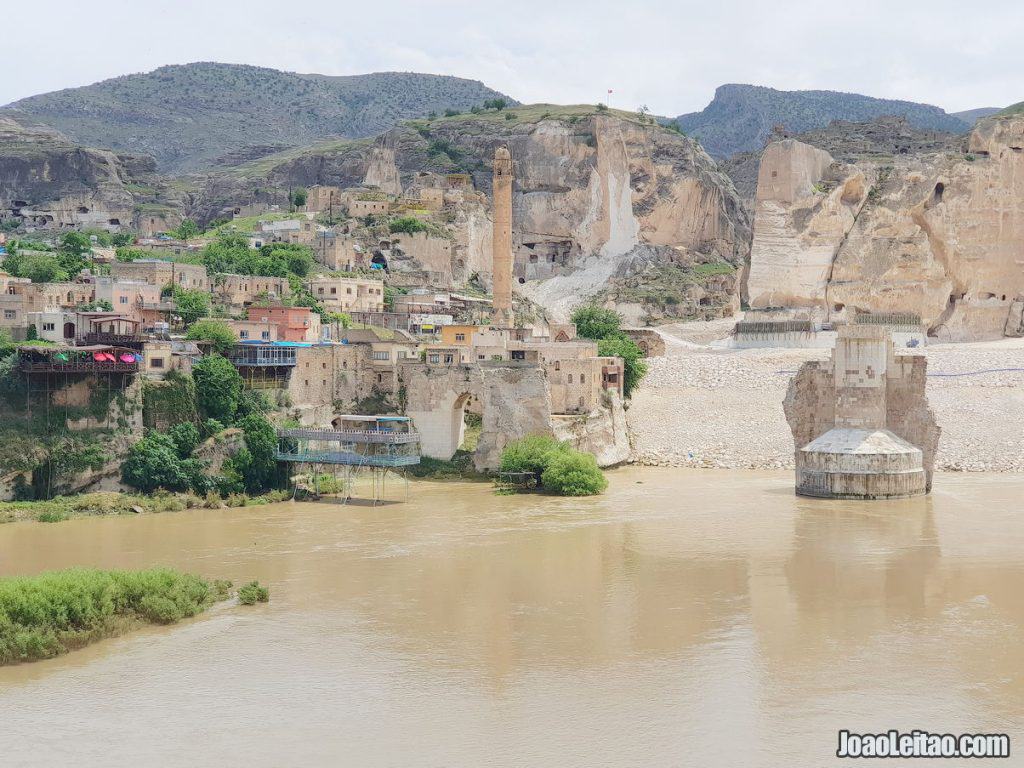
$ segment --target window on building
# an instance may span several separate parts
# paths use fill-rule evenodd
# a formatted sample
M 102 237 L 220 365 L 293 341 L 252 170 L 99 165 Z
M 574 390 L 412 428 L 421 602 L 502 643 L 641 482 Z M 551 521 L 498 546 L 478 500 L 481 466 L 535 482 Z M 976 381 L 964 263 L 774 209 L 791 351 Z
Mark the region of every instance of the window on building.
M 404 350 L 399 350 L 397 353 L 397 359 L 407 359 L 408 355 L 408 352 Z
M 465 341 L 465 334 L 463 333 L 456 333 L 455 338 L 456 341 L 459 342 Z
M 319 295 L 323 295 L 324 293 L 324 289 L 325 288 L 322 287 L 318 288 L 318 293 Z
M 242 339 L 248 339 L 249 337 L 249 332 L 246 330 L 240 330 L 239 333 L 239 338 Z
M 151 368 L 164 368 L 164 359 L 159 357 L 151 358 L 150 365 Z
M 454 362 L 454 355 L 450 353 L 446 353 L 444 356 L 444 361 L 446 364 L 450 364 Z
M 43 326 L 43 330 L 46 331 L 52 331 L 56 328 L 54 323 L 44 323 Z
M 572 385 L 573 381 L 573 374 L 569 373 L 567 377 L 567 383 Z
M 127 304 L 128 302 L 128 297 L 124 295 L 119 296 L 119 303 L 122 304 Z
M 352 292 L 352 290 L 350 286 L 346 291 L 347 294 L 351 294 Z
M 560 369 L 560 361 L 555 361 L 554 369 L 557 371 L 561 370 Z
M 584 384 L 585 382 L 585 375 L 581 373 L 579 378 L 580 384 Z
M 309 385 L 309 380 L 304 380 L 304 386 L 308 387 Z
M 16 319 L 16 310 L 4 310 L 4 318 L 9 320 Z
M 428 357 L 428 361 L 435 364 L 440 362 L 440 355 L 437 353 L 431 353 Z
M 382 383 L 383 381 L 383 374 L 377 374 L 377 379 L 378 383 Z
M 331 287 L 330 290 L 331 295 L 336 295 L 337 293 L 337 288 L 335 287 Z
M 525 360 L 525 350 L 513 350 L 510 356 L 512 360 Z
M 372 354 L 372 358 L 375 360 L 390 360 L 390 352 L 386 350 L 382 351 L 374 351 Z
M 322 362 L 322 368 L 326 370 L 327 369 L 327 365 L 325 361 L 323 364 Z
M 261 338 L 267 341 L 270 337 L 270 332 L 266 330 L 265 330 L 261 332 Z

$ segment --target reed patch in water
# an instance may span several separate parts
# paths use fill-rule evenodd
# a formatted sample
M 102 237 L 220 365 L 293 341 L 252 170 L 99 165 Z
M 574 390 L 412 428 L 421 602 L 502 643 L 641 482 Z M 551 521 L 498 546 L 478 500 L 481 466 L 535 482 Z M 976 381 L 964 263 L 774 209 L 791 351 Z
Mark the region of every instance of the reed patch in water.
M 219 599 L 225 599 L 230 593 L 230 582 L 210 583 L 199 577 L 164 568 L 139 571 L 108 571 L 89 569 L 73 569 L 50 572 L 35 576 L 0 579 L 0 665 L 53 657 L 104 638 L 114 636 L 146 624 L 171 624 L 201 612 Z

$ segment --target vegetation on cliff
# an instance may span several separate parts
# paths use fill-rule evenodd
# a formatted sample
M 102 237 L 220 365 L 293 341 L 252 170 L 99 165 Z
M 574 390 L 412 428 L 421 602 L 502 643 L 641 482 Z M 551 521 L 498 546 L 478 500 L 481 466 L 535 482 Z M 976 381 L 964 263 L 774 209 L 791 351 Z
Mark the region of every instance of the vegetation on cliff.
M 0 579 L 0 665 L 50 658 L 106 637 L 121 634 L 145 623 L 171 624 L 202 612 L 217 600 L 229 597 L 230 582 L 211 583 L 198 577 L 169 569 L 159 568 L 145 571 L 110 571 L 76 569 L 47 573 L 37 576 Z

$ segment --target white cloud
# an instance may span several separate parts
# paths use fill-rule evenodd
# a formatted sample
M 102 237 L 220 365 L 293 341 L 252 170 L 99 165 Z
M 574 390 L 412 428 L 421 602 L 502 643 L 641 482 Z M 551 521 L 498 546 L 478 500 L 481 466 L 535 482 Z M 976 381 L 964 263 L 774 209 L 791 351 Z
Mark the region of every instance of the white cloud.
M 657 113 L 671 115 L 703 108 L 721 83 L 745 82 L 785 89 L 822 88 L 934 103 L 952 111 L 982 106 L 1000 106 L 1024 99 L 1019 73 L 1024 65 L 1024 7 L 1014 0 L 988 0 L 981 21 L 964 4 L 935 0 L 861 0 L 856 6 L 808 1 L 769 3 L 752 0 L 695 3 L 526 0 L 505 3 L 442 0 L 377 3 L 310 0 L 292 6 L 266 0 L 50 0 L 45 9 L 23 2 L 6 9 L 3 42 L 6 76 L 0 79 L 0 102 L 168 64 L 202 60 L 248 63 L 296 71 L 347 74 L 386 70 L 425 71 L 476 78 L 523 101 L 595 102 L 611 87 L 615 106 L 634 108 L 643 102 Z

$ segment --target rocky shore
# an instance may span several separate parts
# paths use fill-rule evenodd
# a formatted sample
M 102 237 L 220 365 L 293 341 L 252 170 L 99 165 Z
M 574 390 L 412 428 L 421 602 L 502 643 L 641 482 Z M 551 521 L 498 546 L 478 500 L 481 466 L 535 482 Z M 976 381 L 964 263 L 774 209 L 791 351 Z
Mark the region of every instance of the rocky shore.
M 781 469 L 793 466 L 793 442 L 781 408 L 789 379 L 805 360 L 828 358 L 828 350 L 778 349 L 732 350 L 710 347 L 710 342 L 727 334 L 730 321 L 666 326 L 660 329 L 667 342 L 666 356 L 648 360 L 650 371 L 626 412 L 635 463 L 643 465 L 746 469 Z M 931 345 L 926 350 L 929 362 L 928 397 L 942 431 L 935 468 L 945 471 L 1024 472 L 1024 339 L 1007 339 L 991 342 Z

